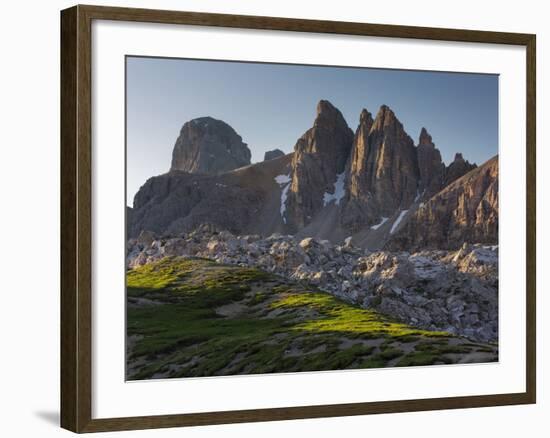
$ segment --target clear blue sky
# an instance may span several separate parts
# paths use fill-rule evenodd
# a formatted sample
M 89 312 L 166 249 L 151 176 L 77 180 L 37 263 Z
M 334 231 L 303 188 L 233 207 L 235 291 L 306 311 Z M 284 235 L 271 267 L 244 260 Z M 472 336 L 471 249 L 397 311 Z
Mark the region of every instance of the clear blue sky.
M 498 153 L 498 76 L 491 75 L 317 66 L 309 66 L 152 58 L 127 57 L 127 203 L 132 206 L 133 197 L 139 188 L 149 177 L 167 172 L 170 165 L 172 149 L 182 125 L 193 118 L 208 116 L 223 120 L 234 128 L 252 150 L 252 162 L 262 161 L 265 151 L 276 148 L 291 153 L 297 139 L 312 126 L 317 102 L 325 98 L 339 108 L 351 128 L 355 131 L 361 109 L 366 107 L 374 116 L 383 103 L 392 108 L 416 144 L 422 126 L 427 128 L 447 165 L 453 159 L 455 152 L 462 152 L 467 160 L 480 164 Z

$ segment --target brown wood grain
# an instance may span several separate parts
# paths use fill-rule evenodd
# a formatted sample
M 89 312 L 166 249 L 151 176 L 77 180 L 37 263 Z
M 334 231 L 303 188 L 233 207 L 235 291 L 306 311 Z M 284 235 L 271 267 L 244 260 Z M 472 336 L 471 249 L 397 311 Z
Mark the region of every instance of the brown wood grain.
M 527 34 L 373 24 L 187 12 L 89 6 L 76 6 L 61 12 L 61 426 L 75 432 L 89 432 L 296 419 L 447 409 L 535 403 L 536 399 L 536 199 L 536 157 L 535 153 L 536 123 L 536 36 Z M 480 43 L 525 45 L 527 56 L 527 135 L 526 139 L 527 155 L 527 275 L 526 294 L 527 312 L 526 391 L 522 393 L 328 405 L 154 416 L 92 419 L 92 291 L 91 287 L 92 265 L 92 229 L 91 208 L 92 192 L 91 99 L 91 22 L 96 19 L 287 31 L 308 32 Z
M 526 213 L 526 293 L 526 312 L 527 316 L 526 323 L 526 381 L 527 392 L 531 403 L 536 403 L 536 39 L 535 35 L 531 35 L 526 45 L 526 76 L 527 80 L 526 99 L 526 142 L 527 154 L 526 163 L 527 185 L 526 202 L 527 206 Z
M 76 44 L 77 40 L 76 29 L 76 8 L 72 8 L 63 12 L 61 19 L 61 88 L 60 106 L 61 112 L 61 173 L 60 177 L 61 185 L 61 240 L 60 244 L 61 264 L 61 335 L 60 350 L 61 372 L 61 392 L 60 403 L 62 427 L 72 430 L 78 430 L 76 419 L 76 407 L 78 403 L 77 368 L 77 317 L 76 300 L 77 296 L 76 275 L 77 271 L 75 263 L 77 254 L 76 243 L 76 191 L 76 129 L 77 125 L 76 114 L 76 95 L 77 91 L 76 82 Z

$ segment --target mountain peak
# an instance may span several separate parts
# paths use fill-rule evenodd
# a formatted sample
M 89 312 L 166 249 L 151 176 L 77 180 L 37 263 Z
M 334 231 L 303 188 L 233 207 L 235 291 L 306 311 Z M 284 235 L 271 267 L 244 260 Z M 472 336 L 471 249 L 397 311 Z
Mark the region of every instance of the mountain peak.
M 350 129 L 340 110 L 327 100 L 320 100 L 317 105 L 316 116 L 312 129 L 317 129 L 333 131 L 333 130 L 340 131 L 346 131 Z
M 379 129 L 390 126 L 399 126 L 402 130 L 402 125 L 391 108 L 386 105 L 382 105 L 379 110 L 374 121 L 373 129 Z
M 445 166 L 442 161 L 440 152 L 435 146 L 430 135 L 425 127 L 421 128 L 417 150 L 417 157 L 420 176 L 419 192 L 429 197 L 438 191 L 442 188 L 445 170 Z
M 214 118 L 210 116 L 203 116 L 190 120 L 188 123 L 202 124 L 210 122 L 212 122 L 216 123 L 216 122 L 225 124 L 226 123 L 222 121 Z
M 353 141 L 353 132 L 348 126 L 341 112 L 326 100 L 320 100 L 317 106 L 317 115 L 312 128 L 308 129 L 297 141 L 294 150 L 291 167 L 291 174 L 292 182 L 289 188 L 286 200 L 286 210 L 285 217 L 292 226 L 300 228 L 308 224 L 313 216 L 325 206 L 325 193 L 334 194 L 336 181 L 341 178 L 346 167 Z
M 468 161 L 464 159 L 462 153 L 456 153 L 453 161 L 449 165 L 446 169 L 445 185 L 449 185 L 449 184 L 477 167 L 476 163 L 472 164 Z
M 251 152 L 247 145 L 231 126 L 221 120 L 206 116 L 193 119 L 184 124 L 174 146 L 172 157 L 171 170 L 179 170 L 192 173 L 214 174 L 231 170 L 250 164 Z
M 434 147 L 434 143 L 433 143 L 431 135 L 428 132 L 425 127 L 422 127 L 419 138 L 419 145 L 425 146 L 429 146 Z
M 360 124 L 366 124 L 364 123 L 370 124 L 368 123 L 372 124 L 373 122 L 372 114 L 366 109 L 365 108 L 361 110 L 360 117 Z
M 285 154 L 282 150 L 278 149 L 274 149 L 272 150 L 266 151 L 264 155 L 264 161 L 268 161 L 271 160 L 284 156 Z
M 379 222 L 382 217 L 390 217 L 399 209 L 407 209 L 414 201 L 418 194 L 419 173 L 415 146 L 413 141 L 407 134 L 391 109 L 386 105 L 382 105 L 379 109 L 374 122 L 366 109 L 361 114 L 359 127 L 354 138 L 354 142 L 350 161 L 349 188 L 348 204 L 344 213 L 343 222 L 352 228 L 356 229 Z
M 339 112 L 335 106 L 327 100 L 322 99 L 318 102 L 316 110 L 318 116 L 325 113 L 334 113 Z

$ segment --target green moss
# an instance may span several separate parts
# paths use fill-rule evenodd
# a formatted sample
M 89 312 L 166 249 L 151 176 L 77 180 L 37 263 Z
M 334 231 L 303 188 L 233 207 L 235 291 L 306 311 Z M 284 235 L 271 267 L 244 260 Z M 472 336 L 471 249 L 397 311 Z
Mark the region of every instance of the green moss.
M 399 361 L 397 362 L 396 366 L 402 367 L 405 366 L 420 366 L 433 365 L 437 363 L 453 363 L 452 359 L 447 357 L 427 352 L 414 352 L 406 355 Z
M 248 304 L 252 306 L 263 303 L 265 301 L 268 299 L 268 295 L 267 294 L 262 292 L 257 292 L 259 293 L 255 293 L 250 299 L 248 303 Z
M 403 343 L 411 343 L 419 341 L 421 338 L 421 337 L 416 335 L 412 335 L 408 334 L 410 335 L 403 335 L 397 336 L 396 335 L 395 340 Z
M 448 345 L 447 343 L 437 342 L 424 342 L 418 343 L 415 347 L 415 351 L 430 353 L 434 355 L 455 354 L 459 354 L 471 352 L 472 350 L 471 346 L 467 345 Z
M 394 348 L 387 348 L 379 353 L 379 357 L 385 361 L 389 361 L 399 357 L 403 355 L 403 353 L 400 349 Z
M 441 336 L 446 337 L 449 333 L 415 329 L 407 325 L 391 321 L 375 311 L 362 309 L 343 302 L 330 295 L 322 293 L 304 293 L 300 294 L 291 294 L 280 299 L 271 304 L 271 308 L 287 307 L 291 308 L 302 307 L 313 309 L 323 314 L 323 318 L 308 321 L 298 325 L 293 329 L 317 332 L 325 332 L 323 331 L 354 333 L 369 333 L 377 335 L 388 335 L 392 337 L 401 337 L 410 335 L 436 337 Z
M 180 277 L 190 272 L 193 268 L 191 261 L 182 261 L 176 265 L 173 258 L 166 258 L 156 263 L 146 265 L 127 272 L 126 279 L 128 293 L 133 296 L 143 295 L 145 293 L 163 289 L 173 284 Z
M 166 258 L 160 261 L 127 272 L 127 292 L 132 304 L 127 307 L 127 334 L 133 337 L 133 345 L 129 357 L 129 379 L 141 379 L 154 377 L 179 377 L 323 370 L 354 368 L 383 367 L 401 357 L 398 364 L 429 364 L 450 361 L 445 355 L 470 348 L 481 348 L 485 345 L 461 348 L 448 346 L 449 333 L 420 330 L 394 321 L 376 312 L 355 307 L 307 285 L 290 282 L 256 269 L 221 265 L 207 260 L 179 258 Z M 404 357 L 400 345 L 418 341 L 418 348 Z M 372 346 L 372 339 L 383 339 L 379 348 Z M 139 297 L 148 298 L 140 304 Z

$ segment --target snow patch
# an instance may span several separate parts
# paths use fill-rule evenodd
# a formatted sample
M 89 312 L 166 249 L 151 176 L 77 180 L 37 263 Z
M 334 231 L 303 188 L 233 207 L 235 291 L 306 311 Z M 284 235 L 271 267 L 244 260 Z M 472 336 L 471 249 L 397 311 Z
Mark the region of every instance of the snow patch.
M 277 175 L 274 179 L 279 185 L 282 189 L 281 195 L 280 212 L 283 221 L 286 225 L 285 211 L 286 213 L 286 203 L 288 192 L 290 185 L 291 180 L 290 175 Z
M 393 234 L 399 225 L 405 215 L 407 214 L 408 210 L 402 210 L 396 220 L 392 226 L 391 231 L 390 229 L 390 234 Z
M 416 203 L 423 195 L 424 197 L 425 191 L 425 189 L 421 194 L 417 189 L 417 193 L 415 198 L 413 202 Z
M 337 175 L 337 179 L 334 185 L 334 193 L 325 192 L 323 199 L 324 203 L 324 206 L 333 201 L 338 205 L 340 201 L 345 195 L 344 183 L 345 181 L 345 172 L 341 172 L 343 173 Z
M 285 184 L 291 181 L 290 175 L 278 175 L 273 179 L 280 185 Z
M 286 202 L 289 186 L 290 188 L 290 183 L 288 183 L 283 189 L 281 195 L 281 200 L 280 213 L 284 224 L 285 223 L 286 224 L 285 212 L 286 210 Z
M 375 225 L 372 225 L 370 228 L 374 230 L 376 230 L 382 226 L 389 218 L 387 217 L 382 217 L 382 218 L 381 222 Z

